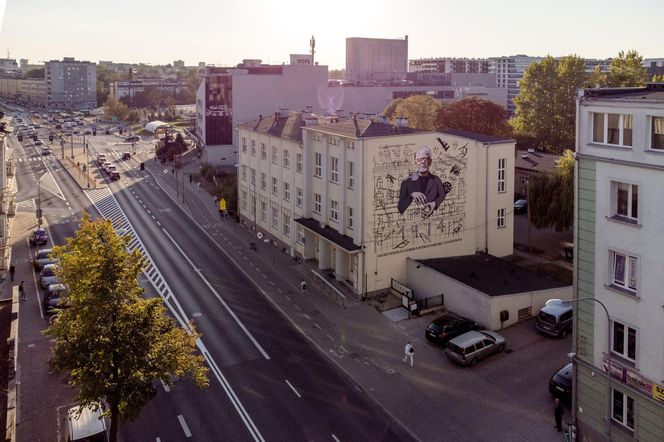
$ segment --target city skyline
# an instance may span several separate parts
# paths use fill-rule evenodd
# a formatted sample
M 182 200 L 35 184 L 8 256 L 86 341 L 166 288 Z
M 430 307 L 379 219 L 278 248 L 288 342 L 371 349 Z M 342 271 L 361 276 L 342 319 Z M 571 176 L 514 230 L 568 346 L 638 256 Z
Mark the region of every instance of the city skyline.
M 585 58 L 613 58 L 622 50 L 636 50 L 645 58 L 656 58 L 662 56 L 659 44 L 663 37 L 658 29 L 643 24 L 664 13 L 664 3 L 653 0 L 637 0 L 631 3 L 628 16 L 617 4 L 613 6 L 594 0 L 580 3 L 567 0 L 533 9 L 531 3 L 521 0 L 498 4 L 484 0 L 470 6 L 447 1 L 421 1 L 406 9 L 401 2 L 389 1 L 378 8 L 372 3 L 359 3 L 342 0 L 320 7 L 311 7 L 311 3 L 298 0 L 276 3 L 265 1 L 223 4 L 209 0 L 198 0 L 183 7 L 172 0 L 163 0 L 158 6 L 122 0 L 107 4 L 73 0 L 55 3 L 42 0 L 0 0 L 0 19 L 4 18 L 0 32 L 0 55 L 18 59 L 24 58 L 35 64 L 68 56 L 81 60 L 164 65 L 180 59 L 189 67 L 201 61 L 222 66 L 233 66 L 247 58 L 260 59 L 265 63 L 280 64 L 288 61 L 289 54 L 309 52 L 309 40 L 313 34 L 316 39 L 316 61 L 333 69 L 345 68 L 346 37 L 389 38 L 409 38 L 408 58 L 451 57 L 485 58 L 521 54 L 532 56 L 559 56 L 575 54 Z

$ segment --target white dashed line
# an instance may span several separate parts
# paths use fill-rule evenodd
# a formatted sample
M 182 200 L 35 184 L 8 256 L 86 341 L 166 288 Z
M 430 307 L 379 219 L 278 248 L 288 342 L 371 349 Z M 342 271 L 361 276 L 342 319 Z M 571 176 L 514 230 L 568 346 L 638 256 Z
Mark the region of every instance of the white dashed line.
M 181 415 L 177 415 L 178 419 L 182 427 L 186 437 L 188 438 L 192 435 L 183 416 Z
M 301 311 L 301 308 L 296 304 L 294 304 L 294 307 L 299 311 Z
M 334 338 L 332 337 L 328 334 L 326 334 L 326 337 L 333 341 L 334 341 Z
M 305 314 L 304 313 L 304 317 L 307 319 L 311 320 L 311 317 L 309 315 Z
M 166 393 L 170 392 L 170 387 L 162 381 L 160 381 Z
M 322 328 L 316 323 L 314 323 L 314 327 L 320 330 L 322 330 Z
M 333 433 L 332 436 L 332 437 L 335 442 L 340 442 L 340 438 L 339 440 Z
M 300 394 L 288 380 L 285 380 L 285 381 L 292 390 L 297 396 L 299 398 L 303 397 Z

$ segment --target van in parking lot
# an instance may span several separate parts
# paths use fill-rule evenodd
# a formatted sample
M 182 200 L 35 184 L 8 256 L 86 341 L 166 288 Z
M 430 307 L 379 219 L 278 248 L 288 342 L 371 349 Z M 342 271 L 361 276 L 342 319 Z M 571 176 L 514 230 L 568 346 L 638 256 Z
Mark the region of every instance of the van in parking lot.
M 501 335 L 495 332 L 487 330 L 470 331 L 450 340 L 445 351 L 447 356 L 452 360 L 462 365 L 468 365 L 473 366 L 481 359 L 495 352 L 502 352 L 505 348 L 505 338 Z
M 552 299 L 547 301 L 545 305 L 540 311 L 535 319 L 535 323 L 536 329 L 545 334 L 555 337 L 565 338 L 572 329 L 573 323 L 573 306 L 570 304 L 566 304 L 560 299 Z

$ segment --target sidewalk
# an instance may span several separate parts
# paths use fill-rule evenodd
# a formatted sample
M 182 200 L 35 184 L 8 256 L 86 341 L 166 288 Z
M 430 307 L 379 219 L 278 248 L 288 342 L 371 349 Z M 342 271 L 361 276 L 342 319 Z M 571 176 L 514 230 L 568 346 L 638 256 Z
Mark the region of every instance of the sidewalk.
M 353 299 L 343 304 L 321 290 L 310 267 L 297 261 L 276 247 L 256 240 L 256 233 L 229 218 L 220 218 L 214 198 L 194 183 L 180 184 L 176 195 L 175 175 L 163 173 L 163 165 L 146 160 L 146 169 L 160 186 L 174 201 L 179 197 L 178 204 L 223 247 L 247 245 L 244 253 L 265 275 L 259 282 L 264 288 L 271 281 L 286 281 L 290 290 L 262 290 L 266 297 L 312 343 L 391 416 L 410 432 L 415 439 L 425 441 L 445 440 L 470 441 L 556 440 L 555 434 L 541 415 L 524 416 L 525 410 L 507 405 L 513 397 L 492 387 L 492 379 L 483 379 L 479 370 L 476 375 L 480 380 L 466 381 L 470 386 L 479 382 L 486 388 L 486 397 L 476 399 L 478 407 L 456 404 L 455 396 L 465 396 L 462 383 L 450 389 L 448 368 L 441 367 L 442 351 L 427 344 L 423 334 L 433 315 L 394 323 L 368 303 Z M 403 347 L 410 339 L 416 348 L 414 369 L 403 362 Z M 526 346 L 533 335 L 530 330 L 521 337 L 516 330 L 509 339 L 515 347 Z M 500 415 L 491 415 L 495 406 L 511 408 Z M 304 278 L 307 282 L 307 291 L 302 294 L 299 283 Z M 257 251 L 251 251 L 248 245 L 255 242 Z M 478 416 L 483 425 L 476 425 Z M 511 418 L 503 420 L 506 412 Z

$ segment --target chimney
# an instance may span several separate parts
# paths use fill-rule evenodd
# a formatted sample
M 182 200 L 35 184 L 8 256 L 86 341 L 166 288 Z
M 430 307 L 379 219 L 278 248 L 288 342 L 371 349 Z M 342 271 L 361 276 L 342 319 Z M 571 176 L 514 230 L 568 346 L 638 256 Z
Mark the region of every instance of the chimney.
M 395 123 L 397 127 L 403 127 L 407 128 L 408 126 L 408 118 L 406 117 L 397 117 Z
M 305 118 L 305 126 L 316 126 L 318 123 L 318 118 L 312 115 Z

